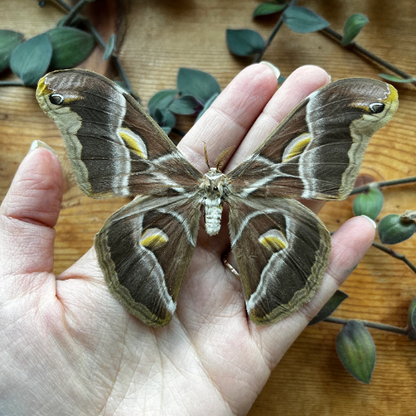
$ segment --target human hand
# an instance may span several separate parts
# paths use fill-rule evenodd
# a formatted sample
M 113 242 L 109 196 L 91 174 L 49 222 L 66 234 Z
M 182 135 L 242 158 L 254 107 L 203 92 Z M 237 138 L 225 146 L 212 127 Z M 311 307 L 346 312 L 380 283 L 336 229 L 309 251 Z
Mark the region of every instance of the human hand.
M 146 326 L 127 312 L 108 292 L 93 249 L 57 278 L 52 272 L 54 235 L 62 198 L 62 176 L 57 158 L 45 148 L 37 148 L 29 153 L 22 163 L 0 210 L 0 375 L 0 415 L 122 415 L 126 414 L 213 415 L 243 415 L 247 413 L 277 363 L 296 338 L 360 260 L 374 239 L 374 226 L 366 219 L 359 216 L 348 221 L 333 235 L 330 265 L 317 295 L 297 312 L 279 323 L 266 327 L 256 327 L 247 318 L 241 284 L 222 263 L 221 256 L 230 247 L 226 227 L 216 237 L 209 237 L 201 229 L 197 247 L 182 288 L 176 313 L 168 327 L 154 329 Z M 294 72 L 276 93 L 277 78 L 266 65 L 252 65 L 237 76 L 181 142 L 179 148 L 192 164 L 202 171 L 207 171 L 202 149 L 205 141 L 213 158 L 226 148 L 235 144 L 236 150 L 226 169 L 231 169 L 248 157 L 299 101 L 329 81 L 327 74 L 317 67 L 303 67 Z M 320 205 L 309 205 L 316 212 Z

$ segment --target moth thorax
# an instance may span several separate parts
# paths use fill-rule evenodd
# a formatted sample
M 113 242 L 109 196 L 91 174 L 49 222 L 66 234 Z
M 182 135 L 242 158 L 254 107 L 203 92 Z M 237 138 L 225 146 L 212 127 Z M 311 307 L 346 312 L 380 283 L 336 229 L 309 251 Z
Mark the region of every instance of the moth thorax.
M 203 203 L 205 207 L 205 226 L 206 232 L 210 235 L 217 235 L 221 227 L 222 205 L 223 199 L 226 188 L 226 183 L 227 177 L 216 168 L 212 168 L 205 174 L 201 185 L 204 191 L 204 196 Z

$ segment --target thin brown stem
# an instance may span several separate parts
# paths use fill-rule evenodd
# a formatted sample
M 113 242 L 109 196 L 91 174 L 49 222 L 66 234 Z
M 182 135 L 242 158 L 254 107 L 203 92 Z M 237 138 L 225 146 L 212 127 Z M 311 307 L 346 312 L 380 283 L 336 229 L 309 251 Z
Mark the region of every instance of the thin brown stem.
M 23 82 L 19 81 L 0 81 L 0 86 L 17 86 L 30 87 L 34 88 L 32 86 L 26 85 Z
M 283 19 L 283 12 L 273 29 L 271 33 L 265 43 L 265 45 L 263 49 L 260 53 L 256 55 L 253 61 L 253 63 L 259 63 L 262 59 L 267 49 L 276 35 L 277 33 L 280 29 L 284 22 Z M 297 1 L 298 0 L 292 0 L 289 6 L 289 7 L 294 6 L 296 5 Z
M 370 189 L 375 187 L 378 188 L 389 186 L 405 184 L 410 183 L 416 183 L 416 178 L 415 176 L 413 177 L 402 178 L 400 179 L 387 181 L 373 182 L 369 184 L 358 187 L 353 189 L 350 194 L 351 195 L 357 194 L 369 191 Z
M 407 334 L 406 330 L 402 328 L 384 324 L 362 320 L 357 320 L 365 326 L 367 327 L 385 331 L 394 333 L 402 335 L 407 335 Z M 329 317 L 325 319 L 324 320 L 324 321 L 337 324 L 345 325 L 347 324 L 349 320 L 341 318 Z
M 69 12 L 63 20 L 61 20 L 61 24 L 62 26 L 66 26 L 66 25 L 70 26 L 72 22 L 75 18 L 80 12 L 82 8 L 87 4 L 85 3 L 91 2 L 88 0 L 81 0 L 72 8 L 68 8 Z M 62 2 L 59 3 L 62 4 Z
M 353 41 L 345 47 L 348 49 L 358 52 L 373 61 L 379 64 L 385 68 L 398 75 L 404 79 L 409 79 L 413 78 L 412 76 L 389 63 L 385 61 L 359 45 Z M 327 27 L 327 28 L 322 29 L 322 32 L 329 35 L 336 40 L 341 44 L 342 39 L 342 35 L 337 32 L 331 28 Z M 416 80 L 408 83 L 410 83 L 416 86 Z
M 408 260 L 406 256 L 402 254 L 398 253 L 391 249 L 381 244 L 374 242 L 371 245 L 378 249 L 388 254 L 393 257 L 402 261 L 416 274 L 416 266 Z

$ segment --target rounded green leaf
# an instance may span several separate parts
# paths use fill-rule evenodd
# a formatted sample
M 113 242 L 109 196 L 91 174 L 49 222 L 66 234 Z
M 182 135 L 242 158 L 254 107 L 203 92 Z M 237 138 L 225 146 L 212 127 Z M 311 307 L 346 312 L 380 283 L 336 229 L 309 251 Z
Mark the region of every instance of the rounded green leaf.
M 185 115 L 191 115 L 196 113 L 198 109 L 202 108 L 201 104 L 191 95 L 185 95 L 176 99 L 169 105 L 168 109 L 172 112 L 176 114 Z
M 174 115 L 168 110 L 166 108 L 162 109 L 157 108 L 155 111 L 154 120 L 162 127 L 168 127 L 172 129 L 175 125 L 176 123 L 176 119 Z
M 416 225 L 415 221 L 413 221 L 396 214 L 390 214 L 381 219 L 378 226 L 378 232 L 380 240 L 383 244 L 396 244 L 406 240 L 413 236 L 416 230 Z
M 205 104 L 213 95 L 221 91 L 220 87 L 216 79 L 211 75 L 205 72 L 193 69 L 185 68 L 180 68 L 178 72 L 177 81 L 177 87 L 182 95 L 190 95 L 196 98 L 201 104 Z
M 376 352 L 374 343 L 370 333 L 362 323 L 354 320 L 350 320 L 337 335 L 336 342 L 336 348 L 338 356 L 343 365 L 350 374 L 363 383 L 369 384 L 375 364 L 376 356 Z
M 219 93 L 216 93 L 206 102 L 202 110 L 198 115 L 198 116 L 195 121 L 196 123 L 199 119 L 211 105 L 215 100 L 218 97 Z
M 339 290 L 337 290 L 334 294 L 326 303 L 323 307 L 318 313 L 309 323 L 309 325 L 313 325 L 325 319 L 331 315 L 348 296 L 347 294 Z
M 355 216 L 365 215 L 374 220 L 375 220 L 381 211 L 384 202 L 384 198 L 382 192 L 377 188 L 370 188 L 369 192 L 359 194 L 354 200 L 353 205 L 353 211 Z
M 230 51 L 234 54 L 238 56 L 250 56 L 260 52 L 264 49 L 265 43 L 263 39 L 260 34 L 253 30 L 247 29 L 241 29 L 235 30 L 231 29 L 227 29 L 226 34 L 226 38 L 228 47 Z
M 255 9 L 253 13 L 253 17 L 268 15 L 276 13 L 284 9 L 286 6 L 285 4 L 269 3 L 260 3 Z
M 177 90 L 167 89 L 159 91 L 153 95 L 150 99 L 148 103 L 148 110 L 149 114 L 153 117 L 155 112 L 157 108 L 161 109 L 166 108 L 171 104 L 176 96 L 180 92 Z
M 88 33 L 78 29 L 70 27 L 57 27 L 46 32 L 50 38 L 53 49 L 52 59 L 50 65 L 50 70 L 71 68 L 81 63 L 89 56 L 93 49 L 95 41 L 92 35 Z
M 167 127 L 161 127 L 161 129 L 166 133 L 164 134 L 169 135 L 172 129 L 173 128 Z
M 103 58 L 104 61 L 108 59 L 110 57 L 114 50 L 115 42 L 115 34 L 112 34 L 110 37 L 108 44 L 107 43 L 106 48 L 104 53 Z
M 44 33 L 34 37 L 19 45 L 13 52 L 10 62 L 11 69 L 22 80 L 25 85 L 35 85 L 41 77 L 47 72 L 52 55 L 52 47 L 50 39 L 48 35 Z
M 289 6 L 283 13 L 283 20 L 290 29 L 298 33 L 309 33 L 320 30 L 330 25 L 330 23 L 320 16 L 311 10 L 307 8 L 299 6 Z
M 408 314 L 408 325 L 406 329 L 407 335 L 410 340 L 415 341 L 416 341 L 416 298 L 414 298 L 409 307 Z
M 348 18 L 344 26 L 344 30 L 343 37 L 341 42 L 342 46 L 345 46 L 352 42 L 352 41 L 358 34 L 361 30 L 369 21 L 367 17 L 362 14 L 358 13 L 354 14 Z
M 402 83 L 409 83 L 414 81 L 415 79 L 411 77 L 409 78 L 403 78 L 393 75 L 381 73 L 379 76 L 384 79 L 391 82 Z
M 0 73 L 9 66 L 11 56 L 16 47 L 22 43 L 24 36 L 22 33 L 17 32 L 9 30 L 0 30 Z

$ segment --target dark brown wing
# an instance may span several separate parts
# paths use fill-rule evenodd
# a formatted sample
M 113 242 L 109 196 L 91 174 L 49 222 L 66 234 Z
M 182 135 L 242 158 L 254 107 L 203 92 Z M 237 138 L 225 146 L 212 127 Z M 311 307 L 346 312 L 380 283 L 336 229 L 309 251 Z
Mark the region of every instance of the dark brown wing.
M 198 233 L 200 212 L 200 201 L 196 198 L 175 197 L 163 198 L 151 196 L 143 196 L 131 202 L 112 215 L 95 238 L 95 246 L 100 264 L 110 291 L 128 311 L 150 326 L 164 326 L 170 321 L 175 310 L 180 288 L 185 275 L 195 247 Z
M 323 276 L 328 264 L 331 247 L 329 232 L 315 214 L 296 200 L 280 198 L 248 198 L 232 197 L 228 202 L 230 210 L 229 225 L 232 249 L 237 261 L 245 296 L 247 312 L 253 322 L 259 325 L 275 323 L 297 310 L 306 302 L 310 300 L 322 281 Z
M 380 81 L 360 78 L 341 80 L 328 85 L 313 93 L 288 115 L 249 159 L 241 164 L 229 174 L 233 192 L 246 197 L 265 197 L 276 196 L 311 199 L 342 199 L 349 195 L 359 171 L 366 148 L 372 135 L 390 120 L 398 107 L 397 91 L 390 85 Z
M 74 69 L 49 73 L 39 81 L 36 95 L 42 110 L 54 120 L 64 139 L 67 152 L 79 186 L 89 197 L 102 198 L 143 194 L 166 195 L 179 195 L 193 190 L 202 176 L 182 155 L 162 130 L 138 103 L 119 86 L 106 78 L 90 71 Z

